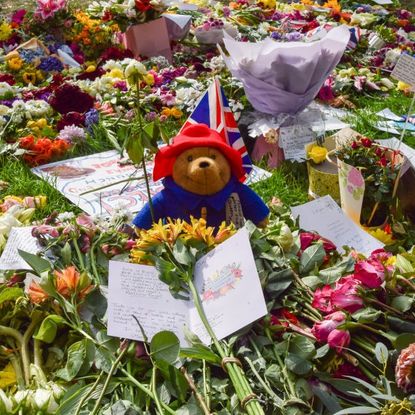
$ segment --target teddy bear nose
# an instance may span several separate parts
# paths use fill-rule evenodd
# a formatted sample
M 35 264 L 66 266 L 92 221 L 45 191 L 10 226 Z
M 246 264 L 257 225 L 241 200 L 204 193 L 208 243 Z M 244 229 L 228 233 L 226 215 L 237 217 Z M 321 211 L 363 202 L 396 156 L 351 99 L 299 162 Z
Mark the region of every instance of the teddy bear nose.
M 206 161 L 203 161 L 199 163 L 199 167 L 202 168 L 206 168 L 210 166 L 210 163 Z

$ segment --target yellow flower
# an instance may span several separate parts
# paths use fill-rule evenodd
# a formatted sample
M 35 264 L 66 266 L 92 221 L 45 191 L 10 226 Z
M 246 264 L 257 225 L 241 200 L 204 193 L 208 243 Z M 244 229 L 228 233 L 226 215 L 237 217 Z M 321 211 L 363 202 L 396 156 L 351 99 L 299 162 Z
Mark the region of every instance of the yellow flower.
M 206 227 L 206 220 L 202 219 L 197 219 L 191 216 L 191 223 L 184 223 L 184 229 L 185 233 L 181 237 L 186 241 L 190 240 L 203 242 L 209 247 L 215 245 L 215 240 L 213 235 L 214 229 L 213 227 Z
M 276 3 L 276 1 L 274 0 L 259 0 L 258 3 L 262 5 L 265 9 L 275 9 Z
M 96 66 L 94 65 L 90 65 L 86 68 L 85 72 L 90 73 L 95 71 L 96 70 Z
M 177 119 L 181 118 L 183 114 L 182 111 L 175 107 L 171 108 L 164 107 L 161 114 L 167 117 L 173 117 Z
M 40 70 L 36 70 L 36 76 L 38 81 L 43 81 L 45 77 L 44 76 L 43 72 Z
M 12 27 L 7 22 L 3 21 L 0 25 L 0 41 L 4 41 L 8 39 L 12 33 Z
M 8 363 L 5 368 L 1 371 L 0 372 L 0 389 L 3 389 L 7 387 L 16 383 L 16 374 L 14 369 L 11 363 Z
M 146 84 L 150 86 L 154 85 L 154 76 L 152 74 L 148 73 L 147 74 L 143 76 L 143 79 Z
M 23 81 L 27 84 L 35 84 L 37 79 L 36 72 L 31 72 L 31 71 L 29 72 L 24 72 L 22 76 Z
M 390 257 L 389 257 L 385 263 L 385 266 L 394 266 L 396 263 L 396 258 L 397 260 L 396 256 L 392 256 Z
M 110 71 L 110 72 L 105 75 L 106 77 L 115 78 L 124 79 L 124 74 L 122 70 L 118 68 L 115 68 Z
M 308 156 L 314 163 L 319 164 L 325 161 L 328 152 L 326 148 L 314 144 L 308 153 Z
M 17 55 L 17 56 L 15 55 L 13 56 L 7 60 L 7 64 L 10 69 L 16 71 L 20 70 L 23 64 L 23 60 Z
M 368 229 L 367 231 L 374 237 L 386 245 L 389 245 L 393 243 L 393 238 L 391 234 L 387 233 L 383 230 L 379 228 L 378 228 L 375 230 Z

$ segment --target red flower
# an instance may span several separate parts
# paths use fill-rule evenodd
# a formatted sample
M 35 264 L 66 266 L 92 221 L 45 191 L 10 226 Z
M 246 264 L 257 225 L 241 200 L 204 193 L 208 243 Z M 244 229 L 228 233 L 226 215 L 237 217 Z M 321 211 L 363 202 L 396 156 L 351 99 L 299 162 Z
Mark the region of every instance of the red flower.
M 341 353 L 344 347 L 347 347 L 350 343 L 351 336 L 350 335 L 349 331 L 334 329 L 328 336 L 327 341 L 327 345 L 328 343 L 329 347 L 335 349 L 337 353 Z
M 28 150 L 32 148 L 34 144 L 35 138 L 34 140 L 34 136 L 30 135 L 29 136 L 23 137 L 19 139 L 19 146 L 24 149 L 28 149 Z
M 66 114 L 70 112 L 74 112 L 83 113 L 87 111 L 93 107 L 94 101 L 93 97 L 86 93 L 81 90 L 78 86 L 67 83 L 65 83 L 56 88 L 54 93 L 49 100 L 50 105 L 57 111 L 62 114 Z
M 346 362 L 342 363 L 332 375 L 335 378 L 345 378 L 349 376 L 353 376 L 361 379 L 367 381 L 368 379 L 359 368 L 346 361 Z
M 371 139 L 367 138 L 361 138 L 361 142 L 364 147 L 369 148 L 372 146 L 373 142 Z
M 359 147 L 359 143 L 355 141 L 354 140 L 351 144 L 351 148 L 353 149 L 357 149 Z
M 150 0 L 135 0 L 135 6 L 138 11 L 143 12 L 150 10 L 151 8 Z
M 11 74 L 3 73 L 1 74 L 0 75 L 0 82 L 5 82 L 9 84 L 9 85 L 13 85 L 15 84 L 15 80 L 14 78 Z
M 355 264 L 354 274 L 354 278 L 359 281 L 364 285 L 369 288 L 376 288 L 380 287 L 383 282 L 385 278 L 385 271 L 384 267 L 381 262 L 375 259 L 367 259 L 369 260 L 360 261 Z
M 380 166 L 385 167 L 386 167 L 388 163 L 388 159 L 387 161 L 386 157 L 383 156 L 379 161 L 380 162 L 378 162 Z
M 316 242 L 321 241 L 326 252 L 328 253 L 332 251 L 336 250 L 336 246 L 330 241 L 328 239 L 324 238 L 317 234 L 312 232 L 301 232 L 300 235 L 300 240 L 301 250 L 303 251 L 309 247 L 313 242 Z
M 333 290 L 329 285 L 326 285 L 322 288 L 317 288 L 314 294 L 313 303 L 312 301 L 312 306 L 323 312 L 327 313 L 331 313 L 333 311 L 333 307 L 331 303 L 331 297 Z

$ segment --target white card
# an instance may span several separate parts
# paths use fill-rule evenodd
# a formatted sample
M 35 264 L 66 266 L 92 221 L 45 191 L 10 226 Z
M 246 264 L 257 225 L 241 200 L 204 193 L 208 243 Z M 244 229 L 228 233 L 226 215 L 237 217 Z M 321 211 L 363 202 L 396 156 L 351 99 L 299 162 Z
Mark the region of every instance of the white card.
M 31 268 L 21 257 L 18 252 L 19 249 L 33 254 L 37 253 L 42 249 L 37 240 L 37 239 L 32 236 L 32 231 L 33 227 L 13 227 L 10 232 L 5 248 L 0 258 L 0 270 L 17 270 L 21 269 L 26 270 L 30 270 Z
M 372 0 L 377 4 L 382 5 L 386 5 L 393 4 L 393 1 L 391 0 Z
M 408 84 L 415 87 L 415 58 L 403 52 L 400 57 L 393 70 L 391 74 L 392 77 L 398 80 Z
M 299 223 L 301 228 L 307 231 L 314 231 L 333 242 L 336 245 L 339 252 L 344 252 L 342 246 L 349 246 L 368 256 L 371 252 L 384 246 L 380 241 L 370 235 L 357 225 L 348 217 L 344 213 L 334 200 L 329 196 L 325 196 L 302 205 L 290 208 L 294 217 L 299 217 Z
M 306 158 L 305 149 L 304 150 L 305 145 L 315 140 L 315 136 L 313 132 L 311 127 L 307 125 L 297 125 L 281 127 L 279 132 L 280 136 L 279 142 L 281 147 L 283 148 L 285 159 L 290 160 L 294 160 L 301 161 Z
M 177 300 L 171 296 L 167 285 L 160 281 L 155 267 L 150 266 L 110 261 L 109 272 L 108 313 L 108 335 L 137 340 L 144 340 L 133 314 L 140 322 L 146 335 L 150 339 L 158 332 L 164 330 L 172 331 L 179 337 L 182 347 L 186 345 L 183 329 L 185 325 L 205 343 L 210 344 L 210 338 L 203 325 L 192 301 Z M 196 263 L 194 280 L 207 317 L 217 337 L 221 339 L 233 333 L 267 314 L 267 309 L 250 244 L 247 230 L 243 228 Z

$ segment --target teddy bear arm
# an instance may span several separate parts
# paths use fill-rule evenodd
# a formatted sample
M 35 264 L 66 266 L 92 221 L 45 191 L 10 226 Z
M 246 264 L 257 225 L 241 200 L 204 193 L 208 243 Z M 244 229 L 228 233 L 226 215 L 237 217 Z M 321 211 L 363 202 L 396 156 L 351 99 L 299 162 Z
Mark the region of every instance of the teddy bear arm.
M 133 221 L 136 228 L 141 229 L 150 229 L 153 223 L 149 201 L 143 207 L 137 214 Z M 164 217 L 164 209 L 165 205 L 164 196 L 161 192 L 152 198 L 153 209 L 154 213 L 154 220 L 156 223 L 160 219 Z
M 242 208 L 244 215 L 245 219 L 250 220 L 258 227 L 264 227 L 268 224 L 269 209 L 260 197 L 251 189 L 246 185 L 240 183 L 240 188 L 238 192 L 241 202 Z

